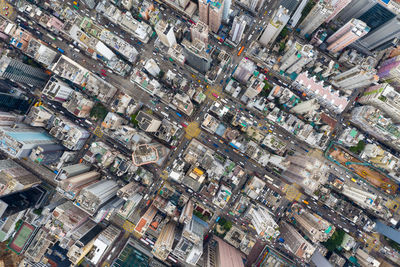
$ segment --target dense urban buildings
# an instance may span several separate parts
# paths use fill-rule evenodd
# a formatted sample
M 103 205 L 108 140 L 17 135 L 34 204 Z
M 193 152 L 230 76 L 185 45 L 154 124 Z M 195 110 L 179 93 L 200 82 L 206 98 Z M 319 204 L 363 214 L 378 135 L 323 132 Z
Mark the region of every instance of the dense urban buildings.
M 400 118 L 400 5 L 399 1 L 353 0 L 276 0 L 232 0 L 93 1 L 22 1 L 0 3 L 0 145 L 0 240 L 2 248 L 0 266 L 149 266 L 153 267 L 338 266 L 400 266 L 399 246 Z

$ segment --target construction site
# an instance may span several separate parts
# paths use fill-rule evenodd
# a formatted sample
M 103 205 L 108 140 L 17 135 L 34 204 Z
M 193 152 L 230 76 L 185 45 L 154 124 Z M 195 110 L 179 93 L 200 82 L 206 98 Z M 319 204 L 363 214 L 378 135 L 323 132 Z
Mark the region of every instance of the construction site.
M 332 143 L 328 148 L 326 152 L 326 157 L 330 160 L 344 168 L 349 172 L 359 179 L 365 180 L 365 181 L 386 193 L 390 195 L 396 195 L 399 185 L 392 180 L 369 163 L 361 160 L 353 156 L 343 148 L 339 145 Z

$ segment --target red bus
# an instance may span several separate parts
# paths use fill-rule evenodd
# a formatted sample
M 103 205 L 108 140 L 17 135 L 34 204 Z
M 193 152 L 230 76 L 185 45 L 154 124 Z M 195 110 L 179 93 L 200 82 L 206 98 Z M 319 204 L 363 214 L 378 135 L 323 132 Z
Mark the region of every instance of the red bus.
M 240 56 L 244 49 L 244 46 L 242 46 L 237 55 L 238 56 Z

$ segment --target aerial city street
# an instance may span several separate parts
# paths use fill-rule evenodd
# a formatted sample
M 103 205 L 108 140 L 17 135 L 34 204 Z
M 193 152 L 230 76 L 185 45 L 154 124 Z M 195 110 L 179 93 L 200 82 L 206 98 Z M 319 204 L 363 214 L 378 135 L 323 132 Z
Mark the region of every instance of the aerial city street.
M 37 0 L 0 0 L 0 267 L 75 267 L 279 267 L 302 266 L 333 267 L 351 266 L 372 267 L 400 266 L 400 0 Z

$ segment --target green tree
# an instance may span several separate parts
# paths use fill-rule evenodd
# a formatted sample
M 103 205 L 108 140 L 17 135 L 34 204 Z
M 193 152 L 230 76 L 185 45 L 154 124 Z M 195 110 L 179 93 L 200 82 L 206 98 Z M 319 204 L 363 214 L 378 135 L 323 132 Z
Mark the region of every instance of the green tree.
M 223 226 L 226 231 L 229 231 L 232 227 L 232 222 L 231 221 L 227 221 Z
M 342 229 L 338 228 L 326 242 L 322 243 L 329 251 L 333 251 L 337 249 L 341 244 L 343 241 L 345 233 Z
M 106 116 L 108 112 L 105 106 L 102 104 L 98 102 L 99 103 L 96 103 L 90 112 L 90 116 L 96 119 L 96 121 L 100 120 L 103 121 Z
M 135 127 L 139 126 L 138 125 L 138 121 L 136 119 L 138 113 L 134 113 L 136 114 L 131 115 L 131 122 L 134 126 Z
M 285 38 L 288 34 L 288 28 L 285 26 L 282 30 L 279 35 L 281 39 L 282 37 L 282 39 Z
M 353 146 L 349 148 L 350 151 L 356 154 L 360 154 L 365 148 L 366 145 L 364 141 L 362 140 L 360 140 L 357 144 L 356 146 Z
M 225 218 L 220 218 L 220 221 L 219 219 L 218 224 L 222 226 L 227 222 Z

